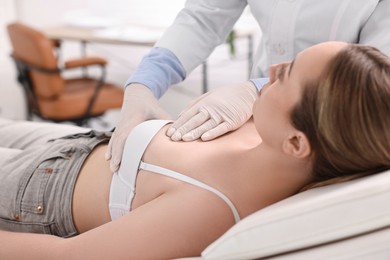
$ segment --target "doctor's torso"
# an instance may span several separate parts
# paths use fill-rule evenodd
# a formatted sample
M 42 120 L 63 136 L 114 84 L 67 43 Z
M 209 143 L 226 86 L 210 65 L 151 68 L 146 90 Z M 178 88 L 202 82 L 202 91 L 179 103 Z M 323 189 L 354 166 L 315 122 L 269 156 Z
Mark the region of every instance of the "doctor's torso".
M 254 76 L 265 76 L 268 72 L 268 65 L 293 59 L 296 54 L 306 48 L 320 42 L 329 41 L 343 41 L 356 43 L 360 41 L 360 33 L 381 1 L 377 0 L 280 0 L 273 1 L 264 0 L 247 0 L 248 4 L 254 17 L 258 22 L 262 32 L 261 39 L 256 57 L 255 65 L 253 70 Z
M 202 63 L 211 54 L 215 47 L 225 42 L 234 25 L 248 5 L 260 28 L 260 41 L 253 62 L 252 78 L 268 76 L 269 65 L 293 59 L 297 53 L 308 47 L 324 41 L 341 41 L 368 44 L 376 47 L 390 56 L 390 0 L 239 0 L 187 0 L 185 7 L 177 16 L 174 23 L 168 28 L 156 45 L 171 50 L 178 58 L 186 72 L 189 73 Z

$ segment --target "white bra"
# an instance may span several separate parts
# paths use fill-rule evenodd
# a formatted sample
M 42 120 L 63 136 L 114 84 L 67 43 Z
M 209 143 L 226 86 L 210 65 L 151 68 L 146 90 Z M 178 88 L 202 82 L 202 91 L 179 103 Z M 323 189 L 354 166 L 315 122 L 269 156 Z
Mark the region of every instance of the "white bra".
M 134 128 L 127 138 L 124 148 L 121 165 L 118 172 L 114 173 L 111 184 L 109 202 L 109 207 L 111 219 L 114 220 L 131 211 L 131 206 L 135 193 L 135 187 L 137 175 L 140 169 L 170 177 L 202 188 L 214 193 L 226 202 L 231 209 L 236 223 L 240 220 L 238 212 L 234 205 L 228 197 L 218 190 L 206 184 L 195 179 L 177 172 L 161 167 L 143 162 L 141 159 L 145 150 L 152 139 L 161 128 L 172 121 L 164 120 L 150 120 L 142 123 Z

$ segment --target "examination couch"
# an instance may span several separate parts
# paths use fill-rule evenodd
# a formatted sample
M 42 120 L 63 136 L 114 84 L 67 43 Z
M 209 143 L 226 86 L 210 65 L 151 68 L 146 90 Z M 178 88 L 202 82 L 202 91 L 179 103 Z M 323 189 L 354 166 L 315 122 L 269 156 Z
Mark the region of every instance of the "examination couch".
M 343 183 L 311 189 L 293 196 L 263 209 L 245 218 L 234 226 L 202 252 L 202 256 L 187 259 L 270 259 L 304 260 L 321 259 L 364 259 L 375 260 L 390 259 L 390 170 L 370 176 Z

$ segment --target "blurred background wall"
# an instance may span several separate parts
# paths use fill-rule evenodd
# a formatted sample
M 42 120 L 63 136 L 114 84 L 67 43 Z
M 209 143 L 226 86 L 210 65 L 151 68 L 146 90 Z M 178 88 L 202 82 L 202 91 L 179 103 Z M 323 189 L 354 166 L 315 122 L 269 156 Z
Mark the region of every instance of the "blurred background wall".
M 9 56 L 11 51 L 5 25 L 17 20 L 39 29 L 66 23 L 81 23 L 89 20 L 98 19 L 107 23 L 129 23 L 164 26 L 171 24 L 179 10 L 184 6 L 185 0 L 173 0 L 167 1 L 149 0 L 19 0 L 0 0 L 0 117 L 16 119 L 25 119 L 26 111 L 23 91 L 16 81 L 15 68 Z M 248 43 L 246 39 L 237 39 L 236 43 L 236 55 L 232 59 L 227 45 L 222 45 L 216 49 L 208 61 L 209 89 L 241 82 L 247 79 L 247 60 Z M 87 48 L 87 54 L 96 54 L 105 58 L 109 61 L 107 79 L 122 86 L 140 61 L 151 48 L 123 45 L 88 43 Z M 174 117 L 193 99 L 200 95 L 202 90 L 202 75 L 200 67 L 187 77 L 185 81 L 171 88 L 160 100 L 160 105 Z M 79 56 L 81 49 L 80 43 L 75 41 L 64 41 L 62 45 L 62 59 L 66 59 Z M 246 10 L 240 20 L 242 27 L 250 27 L 255 30 L 254 39 L 255 46 L 260 36 L 259 32 L 249 10 Z M 115 122 L 118 111 L 114 111 L 109 119 Z

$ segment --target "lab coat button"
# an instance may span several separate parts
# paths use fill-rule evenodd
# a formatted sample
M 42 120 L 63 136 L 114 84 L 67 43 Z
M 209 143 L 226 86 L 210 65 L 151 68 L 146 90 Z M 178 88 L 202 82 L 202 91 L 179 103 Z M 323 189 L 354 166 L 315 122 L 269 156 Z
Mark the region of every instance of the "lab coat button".
M 286 52 L 285 48 L 280 44 L 275 44 L 272 46 L 272 50 L 274 54 L 280 55 L 284 55 Z
M 20 215 L 16 213 L 14 217 L 16 221 L 19 221 L 20 219 Z

